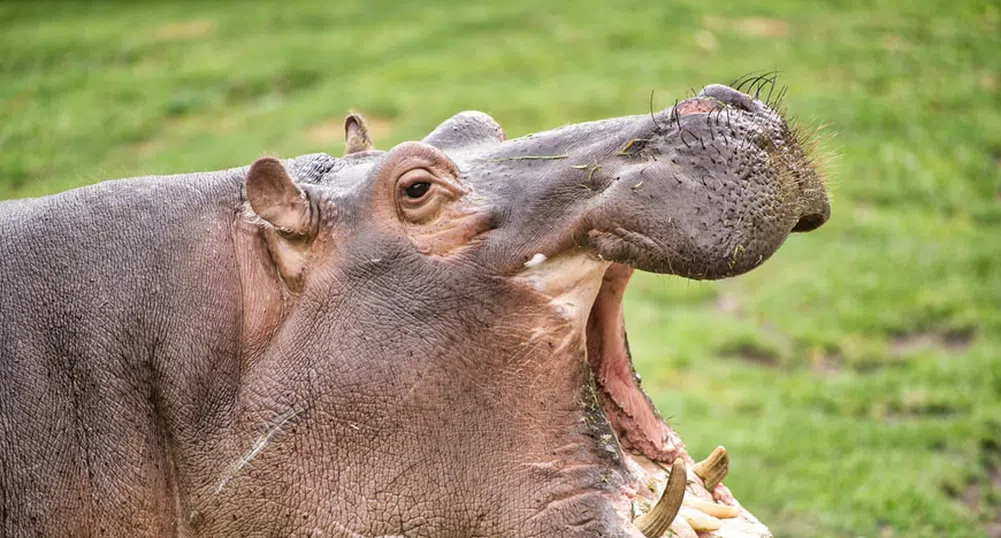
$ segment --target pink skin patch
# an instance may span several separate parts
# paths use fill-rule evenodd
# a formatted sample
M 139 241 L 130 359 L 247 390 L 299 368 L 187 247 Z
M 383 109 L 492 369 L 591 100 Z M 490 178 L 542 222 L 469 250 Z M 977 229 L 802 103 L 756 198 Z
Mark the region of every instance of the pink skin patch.
M 720 106 L 719 102 L 713 99 L 692 98 L 684 101 L 678 104 L 675 109 L 677 114 L 682 115 L 694 113 L 707 113 L 719 110 Z
M 599 399 L 610 423 L 624 449 L 637 452 L 654 461 L 669 463 L 684 451 L 680 441 L 656 413 L 652 404 L 637 386 L 626 348 L 622 303 L 623 294 L 633 269 L 622 265 L 613 265 L 605 273 L 600 291 L 595 300 L 588 323 L 588 356 L 599 390 Z
M 736 506 L 736 502 L 734 497 L 728 488 L 722 483 L 717 484 L 717 485 L 712 493 L 713 498 L 719 503 L 731 506 Z

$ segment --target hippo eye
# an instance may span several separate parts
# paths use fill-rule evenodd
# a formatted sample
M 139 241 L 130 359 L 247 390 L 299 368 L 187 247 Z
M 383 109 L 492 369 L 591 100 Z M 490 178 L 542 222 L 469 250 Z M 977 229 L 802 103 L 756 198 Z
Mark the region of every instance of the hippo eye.
M 419 199 L 427 193 L 431 186 L 430 182 L 417 182 L 405 188 L 404 192 L 408 198 L 415 199 Z
M 446 203 L 459 197 L 461 193 L 460 187 L 441 174 L 437 174 L 432 169 L 421 167 L 415 167 L 400 175 L 397 181 L 397 191 L 396 199 L 400 217 L 411 223 L 418 224 L 429 222 L 437 217 Z

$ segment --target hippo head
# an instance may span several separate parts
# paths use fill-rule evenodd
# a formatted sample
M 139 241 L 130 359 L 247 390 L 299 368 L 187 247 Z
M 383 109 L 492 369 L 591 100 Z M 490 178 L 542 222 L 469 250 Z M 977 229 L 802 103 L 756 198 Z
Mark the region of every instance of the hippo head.
M 822 181 L 796 134 L 771 105 L 727 86 L 714 85 L 662 112 L 571 125 L 509 141 L 486 113 L 463 112 L 444 122 L 421 142 L 406 142 L 387 152 L 373 150 L 359 115 L 347 117 L 348 151 L 321 180 L 296 180 L 292 167 L 274 159 L 260 159 L 246 173 L 243 237 L 258 252 L 247 275 L 248 395 L 240 398 L 249 445 L 238 452 L 245 464 L 218 486 L 220 528 L 251 530 L 265 518 L 271 527 L 327 536 L 622 536 L 662 536 L 669 528 L 678 535 L 763 536 L 769 532 L 737 503 L 721 483 L 728 460 L 722 448 L 697 465 L 642 391 L 631 365 L 622 313 L 623 292 L 634 269 L 701 279 L 729 278 L 759 266 L 794 232 L 814 230 L 828 220 L 830 208 Z

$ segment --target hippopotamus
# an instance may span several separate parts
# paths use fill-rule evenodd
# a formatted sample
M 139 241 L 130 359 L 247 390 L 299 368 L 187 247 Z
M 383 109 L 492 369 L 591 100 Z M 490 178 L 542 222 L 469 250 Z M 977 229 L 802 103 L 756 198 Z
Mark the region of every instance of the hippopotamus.
M 702 280 L 732 277 L 761 265 L 791 233 L 814 230 L 830 217 L 829 198 L 806 143 L 773 103 L 726 85 L 711 85 L 665 110 L 571 125 L 511 140 L 487 113 L 465 111 L 443 122 L 423 139 L 376 151 L 360 114 L 347 115 L 345 155 L 314 154 L 286 159 L 266 157 L 230 170 L 109 181 L 45 197 L 0 203 L 0 534 L 8 536 L 268 537 L 550 537 L 769 536 L 769 532 L 722 484 L 730 459 L 723 447 L 696 460 L 641 389 L 631 361 L 623 318 L 623 293 L 635 269 Z

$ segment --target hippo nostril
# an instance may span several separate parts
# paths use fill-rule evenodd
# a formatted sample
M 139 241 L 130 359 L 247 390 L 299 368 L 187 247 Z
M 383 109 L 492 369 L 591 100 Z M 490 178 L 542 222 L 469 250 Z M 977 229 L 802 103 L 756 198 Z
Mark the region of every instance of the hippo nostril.
M 792 232 L 807 232 L 815 230 L 825 223 L 827 219 L 827 215 L 820 213 L 810 213 L 812 214 L 807 214 L 801 217 L 792 230 Z
M 700 92 L 699 96 L 710 97 L 730 106 L 749 112 L 754 112 L 754 99 L 750 96 L 728 86 L 717 84 L 712 84 L 707 86 Z

